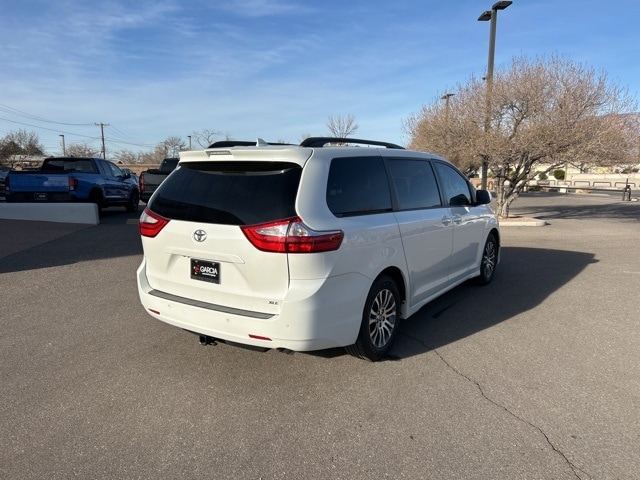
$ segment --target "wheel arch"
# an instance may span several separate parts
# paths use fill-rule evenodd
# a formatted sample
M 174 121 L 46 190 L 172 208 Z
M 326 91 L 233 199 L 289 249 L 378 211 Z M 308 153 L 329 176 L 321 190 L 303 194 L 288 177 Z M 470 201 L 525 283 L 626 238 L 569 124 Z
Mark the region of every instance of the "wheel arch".
M 388 276 L 393 279 L 398 289 L 401 299 L 401 303 L 402 305 L 406 304 L 407 297 L 406 292 L 406 283 L 403 274 L 399 267 L 393 266 L 389 266 L 380 273 L 374 280 L 372 284 L 379 278 L 384 275 Z M 404 319 L 405 313 L 404 308 L 401 305 L 401 309 Z
M 501 246 L 501 242 L 500 233 L 498 229 L 494 227 L 489 232 L 489 234 L 493 234 L 496 239 L 498 246 L 499 249 Z
M 493 235 L 496 240 L 497 244 L 498 252 L 498 262 L 500 261 L 501 245 L 501 240 L 500 231 L 496 228 L 495 227 L 490 230 L 489 235 Z
M 93 202 L 100 203 L 104 201 L 104 194 L 101 188 L 97 187 L 93 187 L 89 192 L 88 199 Z

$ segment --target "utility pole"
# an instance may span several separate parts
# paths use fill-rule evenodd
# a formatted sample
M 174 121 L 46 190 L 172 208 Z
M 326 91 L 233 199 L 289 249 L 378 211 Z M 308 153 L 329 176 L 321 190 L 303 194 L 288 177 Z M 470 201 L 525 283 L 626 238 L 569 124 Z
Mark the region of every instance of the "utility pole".
M 61 137 L 62 143 L 62 152 L 63 156 L 67 156 L 66 155 L 65 138 L 63 134 L 58 135 Z
M 96 126 L 100 126 L 101 128 L 102 148 L 102 155 L 103 159 L 106 159 L 105 138 L 104 137 L 104 127 L 106 126 L 110 126 L 110 124 L 100 123 L 95 123 Z

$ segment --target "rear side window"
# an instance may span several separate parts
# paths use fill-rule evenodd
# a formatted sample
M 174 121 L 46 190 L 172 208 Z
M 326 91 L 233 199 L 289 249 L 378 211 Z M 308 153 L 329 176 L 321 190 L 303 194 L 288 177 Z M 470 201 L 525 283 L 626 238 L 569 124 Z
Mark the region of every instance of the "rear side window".
M 326 198 L 328 207 L 335 216 L 341 216 L 360 215 L 378 213 L 392 210 L 392 205 L 388 181 L 382 157 L 346 157 L 333 159 L 331 163 L 328 180 Z
M 389 159 L 388 163 L 398 202 L 398 210 L 405 210 L 441 207 L 441 199 L 440 194 L 433 170 L 430 162 L 425 160 L 401 159 Z
M 182 164 L 161 184 L 149 206 L 152 211 L 169 219 L 229 225 L 251 225 L 295 216 L 295 202 L 302 169 L 299 165 L 283 162 L 194 162 Z

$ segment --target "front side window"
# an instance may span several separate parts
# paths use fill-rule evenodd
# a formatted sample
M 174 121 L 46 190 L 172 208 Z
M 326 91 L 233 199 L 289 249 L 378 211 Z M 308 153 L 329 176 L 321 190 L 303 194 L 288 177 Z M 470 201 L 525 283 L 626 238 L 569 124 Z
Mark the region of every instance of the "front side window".
M 435 164 L 439 179 L 441 183 L 448 206 L 467 206 L 472 205 L 472 198 L 469 184 L 463 175 L 456 169 L 444 163 L 436 162 Z
M 345 157 L 332 159 L 328 179 L 326 197 L 327 204 L 332 213 L 338 217 L 379 213 L 392 210 L 391 196 L 386 172 L 382 157 Z
M 114 164 L 110 162 L 106 162 L 106 166 L 110 169 L 111 173 L 112 176 L 117 177 L 122 176 L 123 174 L 119 167 L 118 167 Z
M 100 171 L 99 173 L 100 173 L 105 176 L 110 176 L 111 174 L 109 167 L 107 166 L 105 161 L 101 160 L 96 160 L 96 162 Z
M 149 206 L 152 211 L 166 218 L 188 221 L 230 225 L 252 225 L 296 216 L 295 202 L 302 169 L 299 165 L 285 162 L 188 162 L 182 164 L 164 181 L 156 192 Z
M 430 161 L 409 159 L 389 159 L 388 163 L 398 203 L 398 210 L 405 210 L 441 207 L 441 199 L 440 194 L 433 170 Z

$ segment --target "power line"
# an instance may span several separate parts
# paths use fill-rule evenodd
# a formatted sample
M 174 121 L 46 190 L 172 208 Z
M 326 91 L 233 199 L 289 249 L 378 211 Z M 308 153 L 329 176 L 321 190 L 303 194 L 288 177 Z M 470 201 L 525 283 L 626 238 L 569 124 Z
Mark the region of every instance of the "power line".
M 111 126 L 107 129 L 114 137 L 107 137 L 108 140 L 114 143 L 120 143 L 128 145 L 144 147 L 148 148 L 152 148 L 155 146 L 151 144 L 142 143 L 118 129 L 113 125 L 109 125 Z
M 85 138 L 93 141 L 97 141 L 101 140 L 102 136 L 98 137 L 57 129 L 42 126 L 15 120 L 7 119 L 9 118 L 0 117 L 1 120 L 16 124 L 58 133 Z M 153 148 L 154 145 L 139 142 L 114 127 L 111 128 L 116 131 L 115 132 L 117 138 L 113 138 L 105 137 L 106 140 L 115 143 L 148 148 Z M 67 124 L 60 122 L 52 122 L 66 125 L 87 126 L 92 126 L 96 125 L 100 127 L 100 123 L 84 124 Z M 105 127 L 109 127 L 111 124 L 101 124 Z M 128 137 L 131 141 L 124 140 Z M 0 110 L 4 110 L 1 107 Z
M 62 125 L 71 126 L 91 126 L 91 123 L 71 123 L 55 121 L 42 118 L 13 108 L 3 104 L 0 104 L 0 111 L 28 119 L 46 123 L 58 124 Z
M 40 129 L 55 132 L 61 132 L 65 134 L 78 136 L 81 137 L 94 139 L 96 138 L 87 135 L 79 134 L 58 129 L 49 128 L 18 121 L 12 120 L 5 118 L 0 117 L 0 120 L 2 120 L 13 123 Z
M 156 145 L 149 144 L 145 144 L 130 142 L 123 140 L 118 139 L 109 137 L 105 137 L 106 141 L 107 140 L 111 143 L 128 145 L 132 146 L 136 146 L 150 148 L 152 148 Z
M 104 158 L 106 156 L 105 139 L 113 143 L 146 148 L 153 148 L 155 145 L 140 142 L 110 124 L 104 123 L 76 123 L 62 122 L 46 119 L 14 108 L 0 103 L 0 112 L 36 122 L 69 126 L 76 126 L 80 127 L 91 126 L 101 126 L 101 135 L 98 137 L 37 125 L 23 121 L 13 120 L 8 118 L 0 117 L 0 120 L 37 129 L 88 139 L 91 141 L 102 141 L 102 146 L 101 151 Z M 114 138 L 105 137 L 104 127 L 110 127 L 108 130 Z
M 114 126 L 112 124 L 109 130 L 113 131 L 116 135 L 124 140 L 135 142 L 137 142 L 137 140 L 128 135 L 117 128 Z

